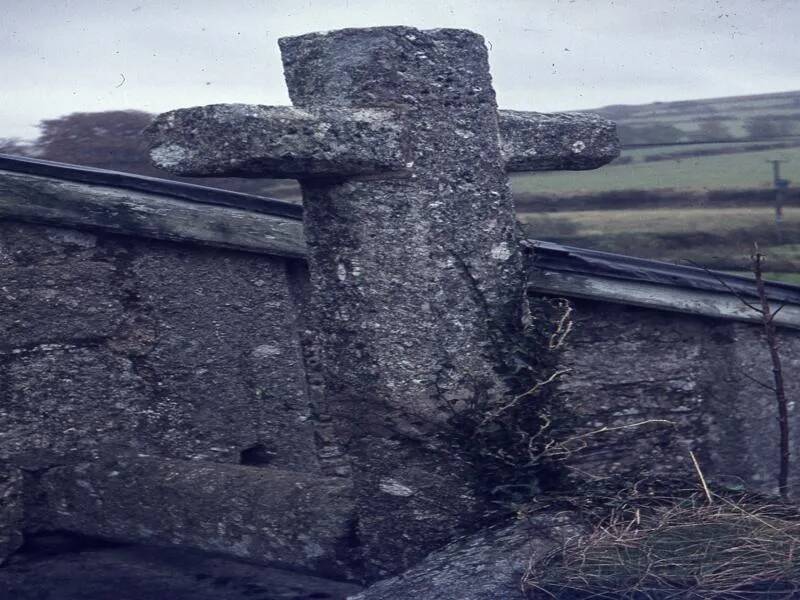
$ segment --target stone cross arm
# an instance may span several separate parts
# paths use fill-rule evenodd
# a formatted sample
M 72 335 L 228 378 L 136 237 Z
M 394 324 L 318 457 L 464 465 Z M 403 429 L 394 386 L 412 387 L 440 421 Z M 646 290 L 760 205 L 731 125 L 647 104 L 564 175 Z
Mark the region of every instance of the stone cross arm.
M 226 176 L 296 178 L 327 176 L 352 176 L 404 169 L 401 129 L 390 112 L 379 109 L 343 109 L 339 108 L 307 109 L 240 104 L 219 104 L 175 110 L 158 116 L 146 132 L 152 141 L 150 154 L 155 165 L 175 174 L 190 176 Z
M 499 110 L 500 147 L 506 163 L 506 172 L 525 171 L 581 170 L 593 169 L 603 166 L 619 156 L 620 148 L 615 123 L 590 113 L 545 113 Z
M 594 116 L 498 111 L 484 39 L 471 31 L 452 29 L 421 30 L 402 26 L 326 31 L 280 40 L 286 83 L 293 107 L 219 105 L 179 110 L 159 116 L 149 129 L 155 164 L 178 175 L 298 178 L 302 188 L 310 290 L 309 333 L 323 358 L 309 378 L 309 401 L 329 411 L 333 435 L 350 467 L 360 553 L 367 579 L 398 572 L 453 538 L 473 529 L 497 498 L 485 490 L 517 479 L 490 479 L 462 453 L 462 406 L 489 411 L 535 383 L 536 372 L 511 381 L 507 376 L 517 348 L 531 345 L 519 335 L 525 274 L 507 171 L 597 168 L 619 154 L 614 124 Z
M 392 110 L 380 108 L 304 108 L 235 104 L 221 104 L 176 110 L 158 116 L 147 132 L 151 142 L 151 156 L 155 165 L 174 174 L 186 176 L 226 176 L 291 178 L 336 177 L 401 172 L 411 166 L 404 141 L 409 134 Z M 571 113 L 549 114 L 501 110 L 499 114 L 500 144 L 507 171 L 594 170 L 619 156 L 619 146 L 614 123 L 591 114 Z

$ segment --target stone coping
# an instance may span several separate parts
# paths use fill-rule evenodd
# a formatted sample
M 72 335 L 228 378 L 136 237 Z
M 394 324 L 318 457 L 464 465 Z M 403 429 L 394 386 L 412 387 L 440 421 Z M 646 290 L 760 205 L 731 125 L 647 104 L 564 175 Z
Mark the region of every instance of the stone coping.
M 756 286 L 753 279 L 695 266 L 677 264 L 563 245 L 555 243 L 535 240 L 526 240 L 522 244 L 532 252 L 535 266 L 545 272 L 569 273 L 586 277 L 614 279 L 702 291 L 707 291 L 733 295 L 740 295 L 746 298 L 757 298 Z M 782 282 L 768 281 L 765 286 L 768 298 L 774 301 L 800 305 L 800 286 Z
M 62 226 L 199 244 L 298 258 L 305 258 L 305 242 L 301 223 L 303 207 L 282 201 L 190 184 L 28 158 L 0 155 L 0 217 L 55 226 Z M 710 270 L 526 239 L 524 244 L 534 256 L 534 268 L 529 282 L 535 292 L 593 299 L 726 319 L 755 321 L 758 317 L 735 296 L 754 297 L 755 287 L 750 279 Z M 786 305 L 775 319 L 778 325 L 800 328 L 800 286 L 768 281 L 766 288 L 769 299 Z
M 276 199 L 200 185 L 157 178 L 110 170 L 4 154 L 0 154 L 0 170 L 46 177 L 101 186 L 108 186 L 135 191 L 151 193 L 197 203 L 224 206 L 298 220 L 302 219 L 303 209 L 301 205 Z

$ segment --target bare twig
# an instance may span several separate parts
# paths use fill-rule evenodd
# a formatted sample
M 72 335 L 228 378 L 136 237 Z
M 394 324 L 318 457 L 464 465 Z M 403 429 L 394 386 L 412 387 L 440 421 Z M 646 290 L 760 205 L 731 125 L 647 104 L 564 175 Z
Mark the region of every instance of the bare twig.
M 613 427 L 605 426 L 598 429 L 579 435 L 567 438 L 564 443 L 589 437 L 605 433 L 628 429 L 650 424 L 663 424 L 676 425 L 673 421 L 662 419 L 649 419 L 642 421 Z
M 699 464 L 695 455 L 692 451 L 689 451 L 690 456 L 702 486 L 704 492 L 709 504 L 712 504 L 713 502 L 712 496 L 705 479 Z
M 617 426 L 606 426 L 558 441 L 550 439 L 538 453 L 533 451 L 532 444 L 529 448 L 530 464 L 534 464 L 546 457 L 553 459 L 564 459 L 576 453 L 586 449 L 589 445 L 587 439 L 601 434 L 638 428 L 649 424 L 676 426 L 673 421 L 662 419 L 650 419 L 646 420 Z M 593 476 L 591 477 L 596 480 L 602 479 Z
M 688 263 L 695 267 L 703 270 L 708 274 L 714 277 L 726 290 L 732 294 L 743 304 L 755 312 L 761 314 L 762 309 L 745 299 L 743 295 L 730 286 L 719 274 L 691 260 L 687 260 Z
M 775 310 L 774 310 L 769 318 L 770 321 L 774 320 L 775 316 L 788 304 L 784 302 Z
M 558 307 L 562 309 L 562 314 L 557 323 L 555 331 L 550 337 L 548 344 L 548 350 L 555 350 L 560 348 L 571 331 L 573 326 L 573 322 L 571 316 L 573 309 L 569 301 L 563 298 L 556 299 Z
M 756 243 L 750 260 L 755 278 L 758 295 L 761 305 L 762 322 L 771 358 L 774 383 L 774 392 L 778 407 L 778 418 L 780 433 L 780 452 L 778 486 L 781 497 L 785 500 L 789 498 L 789 490 L 788 479 L 790 459 L 788 405 L 785 390 L 781 360 L 779 355 L 777 333 L 773 318 L 778 311 L 772 312 L 767 298 L 763 276 L 763 256 L 759 251 Z
M 774 393 L 776 388 L 746 373 L 742 373 L 743 376 L 754 383 L 767 389 Z
M 514 397 L 509 402 L 505 403 L 487 414 L 480 423 L 479 427 L 483 426 L 495 419 L 501 414 L 513 407 L 522 400 L 536 394 L 544 387 L 552 383 L 557 379 L 565 374 L 569 373 L 569 369 L 561 369 L 552 373 L 547 379 L 538 382 L 530 389 L 525 392 Z
M 731 293 L 737 297 L 745 306 L 759 315 L 764 330 L 772 364 L 774 386 L 769 385 L 745 373 L 743 375 L 755 383 L 773 392 L 775 396 L 778 410 L 779 434 L 779 465 L 778 484 L 779 492 L 785 501 L 789 496 L 788 478 L 790 463 L 788 405 L 786 397 L 782 367 L 778 347 L 778 338 L 774 320 L 776 316 L 784 307 L 785 302 L 773 311 L 770 306 L 763 276 L 763 268 L 764 256 L 759 252 L 758 244 L 754 243 L 750 258 L 752 271 L 755 279 L 756 289 L 759 305 L 754 305 L 735 290 L 718 274 L 692 261 L 687 262 L 711 275 Z

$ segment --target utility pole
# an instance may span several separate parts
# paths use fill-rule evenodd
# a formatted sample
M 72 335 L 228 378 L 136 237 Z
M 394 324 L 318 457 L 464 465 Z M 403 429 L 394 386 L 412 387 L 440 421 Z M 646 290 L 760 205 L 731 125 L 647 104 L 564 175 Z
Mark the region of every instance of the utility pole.
M 785 160 L 772 159 L 765 161 L 772 164 L 773 172 L 773 184 L 775 192 L 775 223 L 779 228 L 783 215 L 783 206 L 785 199 L 786 191 L 789 185 L 789 180 L 782 179 L 780 175 L 780 164 L 788 161 Z

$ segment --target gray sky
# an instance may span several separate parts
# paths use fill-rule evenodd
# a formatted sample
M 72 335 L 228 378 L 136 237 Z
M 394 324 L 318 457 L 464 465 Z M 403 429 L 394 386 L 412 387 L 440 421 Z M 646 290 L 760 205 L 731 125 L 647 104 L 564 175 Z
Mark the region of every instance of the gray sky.
M 36 137 L 36 122 L 72 112 L 130 108 L 161 112 L 172 108 L 222 102 L 288 104 L 276 40 L 281 36 L 348 27 L 404 24 L 421 28 L 464 27 L 481 33 L 490 45 L 490 58 L 499 105 L 504 108 L 549 111 L 800 89 L 800 0 L 215 0 L 1 0 L 0 37 L 4 42 L 0 67 L 0 136 Z

